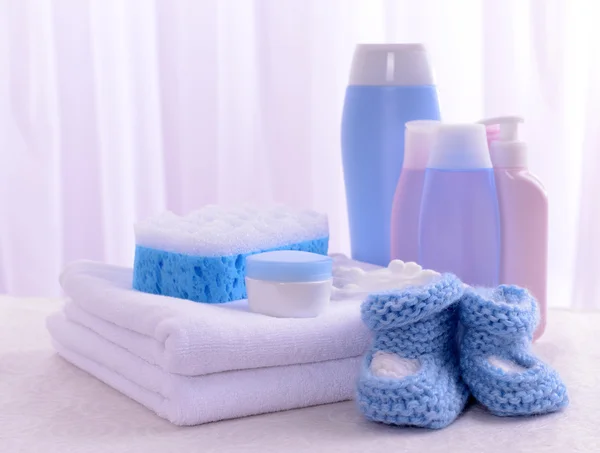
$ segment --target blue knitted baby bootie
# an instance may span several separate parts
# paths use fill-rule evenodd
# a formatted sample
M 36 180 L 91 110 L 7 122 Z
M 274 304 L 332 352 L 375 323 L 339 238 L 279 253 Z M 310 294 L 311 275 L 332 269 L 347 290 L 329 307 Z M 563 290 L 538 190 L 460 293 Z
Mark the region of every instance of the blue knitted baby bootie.
M 461 370 L 464 379 L 475 398 L 495 415 L 508 416 L 542 414 L 556 411 L 568 405 L 567 390 L 557 373 L 530 353 L 529 348 L 533 333 L 538 321 L 538 308 L 535 299 L 525 290 L 519 287 L 502 285 L 495 289 L 468 289 L 460 304 L 460 321 L 464 328 L 460 354 Z
M 458 320 L 457 302 L 463 294 L 462 283 L 453 275 L 445 274 L 426 286 L 414 287 L 369 296 L 362 306 L 362 320 L 375 334 L 373 348 L 366 354 L 358 385 L 357 399 L 359 408 L 369 420 L 396 425 L 407 425 L 431 428 L 443 428 L 452 422 L 462 411 L 468 398 L 468 391 L 460 376 L 458 351 L 455 337 Z

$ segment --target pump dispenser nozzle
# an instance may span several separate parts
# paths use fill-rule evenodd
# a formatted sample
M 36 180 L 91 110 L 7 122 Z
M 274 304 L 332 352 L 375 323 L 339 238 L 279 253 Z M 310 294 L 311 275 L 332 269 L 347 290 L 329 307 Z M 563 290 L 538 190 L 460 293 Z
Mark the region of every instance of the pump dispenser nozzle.
M 497 140 L 508 141 L 518 141 L 518 123 L 524 123 L 524 118 L 517 116 L 502 116 L 479 121 L 479 123 L 492 128 L 496 127 L 498 131 Z
M 518 139 L 518 125 L 524 122 L 524 118 L 517 116 L 502 116 L 482 120 L 478 122 L 486 126 L 486 130 L 492 163 L 495 168 L 518 168 L 527 166 L 526 144 Z

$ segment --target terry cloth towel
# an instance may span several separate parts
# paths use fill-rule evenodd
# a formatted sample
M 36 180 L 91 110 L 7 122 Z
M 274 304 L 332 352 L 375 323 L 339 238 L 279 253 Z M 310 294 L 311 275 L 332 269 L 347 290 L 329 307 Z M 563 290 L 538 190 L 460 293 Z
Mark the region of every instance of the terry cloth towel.
M 369 348 L 370 331 L 362 324 L 360 314 L 360 301 L 338 301 L 331 303 L 326 312 L 316 318 L 300 319 L 274 318 L 248 311 L 246 300 L 216 305 L 204 304 L 181 299 L 138 292 L 132 289 L 132 269 L 81 260 L 67 267 L 61 277 L 61 285 L 70 300 L 65 307 L 65 315 L 68 320 L 83 326 L 145 361 L 170 373 L 192 376 L 236 370 L 314 363 L 360 356 Z
M 47 326 L 59 354 L 66 360 L 177 425 L 194 425 L 220 420 L 291 409 L 352 399 L 361 359 L 359 357 L 296 365 L 229 371 L 200 376 L 184 376 L 166 372 L 107 340 L 87 328 L 67 320 L 61 312 L 48 317 Z

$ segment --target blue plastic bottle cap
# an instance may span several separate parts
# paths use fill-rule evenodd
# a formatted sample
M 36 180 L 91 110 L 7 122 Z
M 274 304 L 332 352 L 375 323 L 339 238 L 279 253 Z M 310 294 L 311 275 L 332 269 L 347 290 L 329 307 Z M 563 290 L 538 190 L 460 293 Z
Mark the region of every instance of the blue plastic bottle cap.
M 446 170 L 464 170 L 491 169 L 492 165 L 487 143 L 486 128 L 481 124 L 453 124 L 441 123 L 436 130 L 435 140 L 431 150 L 427 168 Z
M 326 280 L 332 278 L 332 259 L 327 256 L 308 252 L 298 251 L 283 250 L 256 254 L 247 257 L 246 262 L 246 277 L 253 279 L 259 280 L 279 282 L 313 282 Z

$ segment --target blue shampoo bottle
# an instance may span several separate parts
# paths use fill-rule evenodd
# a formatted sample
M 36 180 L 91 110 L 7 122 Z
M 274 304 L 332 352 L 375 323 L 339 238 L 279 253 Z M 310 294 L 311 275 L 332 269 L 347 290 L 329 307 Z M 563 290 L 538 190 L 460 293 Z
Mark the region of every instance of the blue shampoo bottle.
M 360 44 L 355 48 L 349 83 L 346 92 L 342 123 L 342 155 L 349 221 L 352 257 L 357 260 L 385 266 L 390 262 L 390 232 L 391 214 L 394 195 L 403 164 L 405 123 L 414 120 L 440 120 L 437 92 L 425 48 L 420 44 Z
M 494 287 L 499 284 L 500 259 L 501 247 L 499 206 L 496 189 L 494 173 L 488 149 L 485 127 L 480 124 L 441 124 L 436 131 L 436 136 L 426 169 L 419 221 L 419 262 L 424 268 L 453 273 L 468 285 Z

